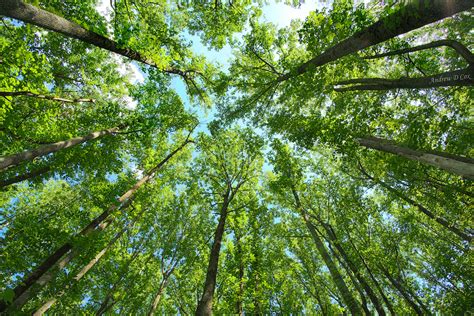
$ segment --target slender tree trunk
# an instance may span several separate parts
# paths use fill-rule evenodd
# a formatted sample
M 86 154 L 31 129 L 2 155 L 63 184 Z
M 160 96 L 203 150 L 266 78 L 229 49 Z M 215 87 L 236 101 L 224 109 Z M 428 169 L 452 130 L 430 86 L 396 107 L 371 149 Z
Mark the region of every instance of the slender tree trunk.
M 329 224 L 322 223 L 323 228 L 325 229 L 327 233 L 329 238 L 332 242 L 332 243 L 339 252 L 344 260 L 347 264 L 349 268 L 353 273 L 369 297 L 375 308 L 379 316 L 384 316 L 385 312 L 382 306 L 375 293 L 371 287 L 362 275 L 356 264 L 351 260 L 340 243 L 335 234 L 332 228 Z
M 120 127 L 115 127 L 104 130 L 93 132 L 85 136 L 77 137 L 67 140 L 49 144 L 46 144 L 34 149 L 27 150 L 16 154 L 0 157 L 0 171 L 21 163 L 26 161 L 30 161 L 37 157 L 41 157 L 58 151 L 64 149 L 72 147 L 83 143 L 87 141 L 93 140 L 108 135 L 112 134 L 120 130 Z
M 346 284 L 343 278 L 325 247 L 316 230 L 314 226 L 311 222 L 309 216 L 303 207 L 301 203 L 298 195 L 295 189 L 293 187 L 292 190 L 296 205 L 298 209 L 301 213 L 304 221 L 310 233 L 318 251 L 326 265 L 337 288 L 349 310 L 353 315 L 361 315 L 362 311 L 360 306 L 356 299 L 353 297 Z
M 392 38 L 423 26 L 472 8 L 474 4 L 469 0 L 412 0 L 407 2 L 406 6 L 371 25 L 339 43 L 331 47 L 321 54 L 302 64 L 293 71 L 285 74 L 277 78 L 280 82 L 304 73 L 310 70 L 348 55 L 385 41 Z
M 474 86 L 474 66 L 467 67 L 469 68 L 459 70 L 446 72 L 436 75 L 417 78 L 384 79 L 382 78 L 369 78 L 353 79 L 337 82 L 336 85 L 352 85 L 347 87 L 335 87 L 334 90 L 338 92 L 355 91 L 364 91 L 371 90 L 382 91 L 394 89 L 417 89 L 443 87 L 458 86 Z
M 469 179 L 474 179 L 474 160 L 469 158 L 454 155 L 440 152 L 428 151 L 421 151 L 402 146 L 388 140 L 374 137 L 358 138 L 357 140 L 361 146 L 397 155 L 442 169 Z
M 462 239 L 471 242 L 473 236 L 466 233 L 452 223 L 449 222 L 445 219 L 435 214 L 426 208 L 422 205 L 408 197 L 402 193 L 382 181 L 376 179 L 368 174 L 365 170 L 361 170 L 367 178 L 378 184 L 394 194 L 406 202 L 417 208 L 424 214 L 438 223 Z
M 419 51 L 443 46 L 447 46 L 452 48 L 456 50 L 459 55 L 460 55 L 470 64 L 474 63 L 474 54 L 471 53 L 468 48 L 459 42 L 458 41 L 446 39 L 447 40 L 441 40 L 430 42 L 430 43 L 404 49 L 397 50 L 375 55 L 369 56 L 364 57 L 364 59 L 374 59 L 389 56 L 399 55 L 407 53 Z
M 239 288 L 237 296 L 236 311 L 239 316 L 243 316 L 244 315 L 243 310 L 243 301 L 242 303 L 244 292 L 244 284 L 243 280 L 244 274 L 244 268 L 242 258 L 243 254 L 242 250 L 241 239 L 240 235 L 236 234 L 236 239 L 237 253 L 239 264 L 238 281 L 239 279 Z
M 28 91 L 18 91 L 14 92 L 0 91 L 0 96 L 26 96 L 31 97 L 56 101 L 68 103 L 87 102 L 95 103 L 95 99 L 87 98 L 82 98 L 68 99 L 55 96 L 44 95 L 35 93 Z
M 381 267 L 381 269 L 384 274 L 393 286 L 398 290 L 405 300 L 413 309 L 416 313 L 418 315 L 424 315 L 423 311 L 421 309 L 412 299 L 409 294 L 399 282 L 385 269 Z
M 166 286 L 168 279 L 168 277 L 165 278 L 167 279 L 162 279 L 162 282 L 161 280 L 160 285 L 156 294 L 150 307 L 150 309 L 147 315 L 150 316 L 154 315 L 155 313 L 162 296 L 164 290 Z
M 126 231 L 131 228 L 143 213 L 145 209 L 143 209 L 137 216 L 115 235 L 102 250 L 81 269 L 73 278 L 72 282 L 65 286 L 63 290 L 59 291 L 57 295 L 49 300 L 40 307 L 33 315 L 38 316 L 42 315 L 57 302 L 57 300 L 61 297 L 73 286 L 80 281 L 85 274 L 96 265 L 99 261 L 107 252 L 111 248 L 112 248 L 116 241 L 121 238 Z
M 158 68 L 154 61 L 148 59 L 137 52 L 129 48 L 121 48 L 119 44 L 103 36 L 88 30 L 77 24 L 53 13 L 41 9 L 29 4 L 25 3 L 20 0 L 2 0 L 0 3 L 0 14 L 12 18 L 50 30 L 64 34 L 65 36 L 77 39 L 87 43 L 118 54 L 136 61 L 144 63 L 154 67 Z M 177 74 L 187 79 L 187 72 L 177 69 L 169 68 L 161 70 L 167 73 Z
M 29 180 L 38 176 L 48 173 L 52 169 L 49 167 L 43 167 L 36 170 L 31 171 L 27 173 L 2 180 L 0 180 L 0 188 L 1 188 L 17 183 L 27 180 Z
M 0 312 L 4 311 L 8 308 L 15 309 L 19 309 L 30 299 L 33 286 L 37 285 L 41 287 L 45 286 L 55 275 L 54 267 L 61 269 L 66 265 L 77 255 L 72 243 L 68 242 L 61 246 L 31 273 L 27 278 L 14 288 L 14 295 L 12 303 L 8 304 L 4 302 L 0 302 Z M 157 165 L 152 169 L 130 189 L 121 196 L 118 200 L 119 206 L 113 204 L 105 211 L 93 220 L 79 233 L 79 237 L 85 237 L 89 235 L 97 229 L 102 230 L 106 228 L 110 222 L 105 220 L 116 210 L 123 210 L 127 208 L 131 202 L 136 191 L 143 185 L 150 180 L 153 176 L 164 164 L 189 143 L 193 141 L 186 139 L 181 145 L 169 154 Z
M 195 315 L 200 316 L 207 316 L 212 315 L 212 309 L 213 297 L 216 284 L 219 256 L 221 244 L 225 229 L 225 223 L 227 215 L 228 206 L 230 202 L 229 197 L 229 190 L 226 194 L 220 213 L 218 225 L 215 231 L 214 240 L 212 246 L 207 270 L 205 283 L 202 295 L 197 307 Z

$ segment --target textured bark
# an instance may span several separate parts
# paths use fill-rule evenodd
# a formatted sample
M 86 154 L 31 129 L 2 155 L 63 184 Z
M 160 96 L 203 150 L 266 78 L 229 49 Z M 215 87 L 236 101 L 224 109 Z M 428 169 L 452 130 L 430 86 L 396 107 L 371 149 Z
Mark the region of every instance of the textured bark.
M 292 188 L 292 193 L 294 197 L 296 206 L 301 213 L 304 221 L 310 233 L 318 251 L 322 258 L 329 271 L 334 282 L 338 290 L 341 295 L 344 302 L 352 315 L 361 315 L 362 311 L 360 305 L 354 297 L 353 297 L 337 267 L 326 249 L 324 244 L 318 234 L 315 227 L 310 220 L 309 216 L 303 207 L 300 201 L 298 194 L 294 188 Z
M 412 0 L 407 2 L 406 6 L 371 25 L 339 43 L 331 47 L 321 54 L 302 64 L 293 71 L 285 74 L 277 78 L 280 82 L 302 74 L 310 70 L 361 50 L 385 41 L 392 38 L 463 11 L 471 9 L 474 5 L 472 1 L 468 0 Z
M 415 207 L 419 210 L 424 214 L 455 234 L 462 239 L 471 242 L 473 236 L 468 234 L 464 232 L 453 224 L 449 222 L 445 219 L 435 214 L 417 202 L 413 200 L 394 188 L 393 188 L 384 182 L 376 179 L 368 174 L 365 170 L 361 170 L 364 175 L 368 178 L 386 189 L 403 200 Z
M 331 226 L 323 223 L 323 226 L 326 231 L 329 238 L 334 246 L 338 251 L 343 259 L 346 263 L 366 293 L 377 311 L 378 315 L 383 316 L 386 314 L 382 306 L 375 293 L 370 286 L 361 273 L 359 268 L 357 266 L 349 257 L 340 243 L 335 234 Z
M 58 151 L 64 149 L 72 147 L 83 143 L 92 140 L 108 135 L 112 134 L 120 130 L 120 127 L 115 127 L 109 129 L 93 132 L 85 136 L 77 137 L 67 140 L 49 144 L 43 145 L 37 148 L 24 151 L 16 154 L 0 157 L 0 171 L 23 162 L 32 160 L 35 158 L 44 156 Z
M 38 176 L 48 173 L 52 169 L 49 167 L 44 167 L 36 170 L 31 171 L 20 175 L 5 179 L 6 180 L 0 180 L 0 188 L 1 188 L 17 183 L 27 180 L 29 180 Z
M 26 96 L 31 97 L 56 101 L 68 103 L 89 102 L 94 103 L 95 101 L 94 99 L 88 98 L 82 98 L 68 99 L 55 96 L 44 95 L 35 93 L 28 91 L 22 91 L 12 92 L 0 91 L 0 96 Z
M 8 304 L 4 302 L 0 302 L 0 312 L 4 312 L 7 308 L 12 309 L 19 309 L 31 298 L 32 290 L 35 285 L 42 287 L 51 281 L 55 274 L 55 268 L 63 269 L 77 254 L 71 242 L 67 242 L 59 248 L 51 255 L 17 286 L 14 289 L 14 295 L 12 303 Z M 84 227 L 79 234 L 79 237 L 86 237 L 96 230 L 103 230 L 109 225 L 110 221 L 106 221 L 111 214 L 116 210 L 123 210 L 127 208 L 131 202 L 136 191 L 143 185 L 150 180 L 153 176 L 164 164 L 189 143 L 193 141 L 186 139 L 181 145 L 168 155 L 157 165 L 152 169 L 130 189 L 123 194 L 118 200 L 119 204 L 118 206 L 114 204 Z
M 399 145 L 391 141 L 374 137 L 368 137 L 364 138 L 360 138 L 357 140 L 359 144 L 365 147 L 397 155 L 442 169 L 469 179 L 474 179 L 474 160 L 469 158 L 438 152 L 430 151 L 422 151 L 413 149 Z
M 220 212 L 219 221 L 214 234 L 214 238 L 212 246 L 207 270 L 205 283 L 202 295 L 197 307 L 195 315 L 204 316 L 212 315 L 212 309 L 213 297 L 216 284 L 219 256 L 223 236 L 225 229 L 225 224 L 227 216 L 228 207 L 230 202 L 230 189 L 225 195 L 223 204 Z
M 78 24 L 52 13 L 23 2 L 19 0 L 2 0 L 0 3 L 0 14 L 12 18 L 50 30 L 64 34 L 65 36 L 77 39 L 87 43 L 118 54 L 136 61 L 158 68 L 154 61 L 148 59 L 137 52 L 129 48 L 122 48 L 115 42 L 103 36 L 88 30 Z M 179 75 L 188 80 L 188 72 L 173 68 L 161 69 L 160 70 L 167 73 Z
M 337 87 L 333 89 L 338 92 L 355 91 L 363 91 L 372 90 L 381 91 L 393 89 L 416 89 L 441 87 L 458 86 L 474 86 L 474 66 L 471 66 L 465 69 L 441 73 L 436 75 L 417 78 L 386 79 L 380 78 L 371 78 L 353 79 L 339 82 L 335 85 L 352 85 L 348 87 Z

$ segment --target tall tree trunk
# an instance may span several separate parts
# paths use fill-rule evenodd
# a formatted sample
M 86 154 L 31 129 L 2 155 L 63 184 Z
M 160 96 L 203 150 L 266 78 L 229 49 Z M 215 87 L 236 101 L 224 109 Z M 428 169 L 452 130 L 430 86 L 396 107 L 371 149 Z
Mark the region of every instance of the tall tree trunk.
M 19 309 L 30 299 L 33 286 L 37 285 L 43 287 L 52 280 L 55 274 L 54 267 L 61 269 L 66 265 L 77 255 L 72 242 L 67 242 L 59 248 L 34 270 L 33 272 L 14 288 L 14 294 L 13 301 L 9 304 L 5 302 L 0 302 L 0 312 L 4 311 L 8 308 L 15 309 Z M 153 177 L 153 176 L 164 164 L 189 143 L 192 142 L 188 137 L 181 145 L 169 154 L 157 165 L 152 169 L 131 188 L 127 191 L 118 199 L 119 205 L 114 204 L 84 227 L 79 234 L 79 237 L 85 237 L 89 235 L 97 229 L 102 230 L 107 227 L 110 221 L 106 221 L 111 214 L 116 210 L 123 210 L 127 208 L 131 202 L 136 191 Z
M 335 233 L 332 228 L 329 224 L 322 223 L 323 228 L 325 229 L 329 238 L 334 246 L 338 251 L 341 255 L 343 259 L 347 264 L 349 268 L 353 273 L 369 297 L 375 308 L 379 316 L 384 316 L 385 312 L 382 306 L 375 293 L 371 287 L 362 275 L 356 264 L 351 260 L 340 243 Z
M 143 56 L 139 53 L 129 48 L 121 48 L 119 44 L 105 37 L 94 32 L 90 31 L 75 23 L 53 13 L 41 9 L 29 4 L 25 3 L 20 0 L 2 0 L 0 3 L 0 14 L 12 18 L 63 34 L 69 37 L 77 39 L 87 43 L 118 54 L 136 61 L 158 68 L 156 64 L 151 60 Z M 165 73 L 176 74 L 188 79 L 188 72 L 173 68 L 162 69 Z
M 396 144 L 395 142 L 389 140 L 373 137 L 357 138 L 358 143 L 363 146 L 369 148 L 397 155 L 436 167 L 461 176 L 470 179 L 474 179 L 474 159 L 463 157 L 445 153 L 432 151 L 422 151 L 416 150 Z
M 165 288 L 168 280 L 168 278 L 164 279 L 161 280 L 160 285 L 157 292 L 154 297 L 153 301 L 150 307 L 149 311 L 147 315 L 150 316 L 154 315 L 155 313 L 162 296 L 164 288 Z
M 244 316 L 243 309 L 243 304 L 244 284 L 243 280 L 244 274 L 243 258 L 243 254 L 240 235 L 236 234 L 235 233 L 236 239 L 237 252 L 238 262 L 239 271 L 238 273 L 239 287 L 237 295 L 236 309 L 236 313 L 240 316 Z
M 45 95 L 31 92 L 29 91 L 18 91 L 14 92 L 0 91 L 0 96 L 25 96 L 55 101 L 63 102 L 67 103 L 88 102 L 94 103 L 95 101 L 94 99 L 88 98 L 82 98 L 68 99 L 56 96 Z
M 422 205 L 408 197 L 399 191 L 380 180 L 378 180 L 368 174 L 365 170 L 361 169 L 361 172 L 368 178 L 386 189 L 406 202 L 417 208 L 424 214 L 438 223 L 462 239 L 471 242 L 473 236 L 466 233 L 452 223 L 448 222 L 446 219 L 435 214 L 426 208 Z
M 38 316 L 42 315 L 57 302 L 57 300 L 61 297 L 73 286 L 80 281 L 85 274 L 96 265 L 99 261 L 106 253 L 110 248 L 112 248 L 116 241 L 122 237 L 125 232 L 133 226 L 143 213 L 145 210 L 144 208 L 140 213 L 114 236 L 101 251 L 82 268 L 73 278 L 70 284 L 66 285 L 63 290 L 59 291 L 57 295 L 56 295 L 41 306 L 33 315 Z
M 394 287 L 398 290 L 405 300 L 413 309 L 416 313 L 418 315 L 424 315 L 424 314 L 421 308 L 414 302 L 409 294 L 404 288 L 401 283 L 392 276 L 385 268 L 381 267 L 380 268 L 383 273 Z
M 469 66 L 468 68 L 459 70 L 446 72 L 436 75 L 417 78 L 384 79 L 382 78 L 369 78 L 353 79 L 337 82 L 336 85 L 352 85 L 347 87 L 335 87 L 334 90 L 338 92 L 355 91 L 363 91 L 372 90 L 381 91 L 393 89 L 416 89 L 441 87 L 460 86 L 474 86 L 474 66 Z
M 0 171 L 10 167 L 21 163 L 26 161 L 30 161 L 37 157 L 41 157 L 58 151 L 64 149 L 72 147 L 83 143 L 87 141 L 96 139 L 108 135 L 112 134 L 120 130 L 120 127 L 115 127 L 104 130 L 93 132 L 85 136 L 77 137 L 67 140 L 49 144 L 46 144 L 34 149 L 27 150 L 16 154 L 0 157 Z
M 453 15 L 457 13 L 471 9 L 474 5 L 472 1 L 468 0 L 410 0 L 406 6 L 371 25 L 339 43 L 331 47 L 321 54 L 313 58 L 302 64 L 294 70 L 279 77 L 278 80 L 280 82 L 304 73 L 310 70 L 348 55 L 377 44 L 397 36 L 431 23 Z
M 220 213 L 218 224 L 215 231 L 214 238 L 211 250 L 205 281 L 203 292 L 195 313 L 198 316 L 207 316 L 212 315 L 212 309 L 213 297 L 216 284 L 219 256 L 221 244 L 225 229 L 225 222 L 226 220 L 228 207 L 231 199 L 229 198 L 230 192 L 228 191 L 225 196 L 223 204 Z
M 49 167 L 43 167 L 26 173 L 2 180 L 0 180 L 0 188 L 1 188 L 17 183 L 27 180 L 29 180 L 35 177 L 48 173 L 52 169 Z
M 294 197 L 296 206 L 301 213 L 304 221 L 307 227 L 310 232 L 317 249 L 329 271 L 334 282 L 345 303 L 351 314 L 356 315 L 361 315 L 362 311 L 360 306 L 356 299 L 353 297 L 346 284 L 343 278 L 325 247 L 316 230 L 310 219 L 308 214 L 301 204 L 298 194 L 294 188 L 291 188 Z

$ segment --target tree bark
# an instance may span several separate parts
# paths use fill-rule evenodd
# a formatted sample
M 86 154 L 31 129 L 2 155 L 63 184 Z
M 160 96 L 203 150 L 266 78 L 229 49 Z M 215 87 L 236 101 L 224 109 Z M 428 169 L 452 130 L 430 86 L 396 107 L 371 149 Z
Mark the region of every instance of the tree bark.
M 0 171 L 21 163 L 26 161 L 30 161 L 37 157 L 41 157 L 58 151 L 64 149 L 72 147 L 83 143 L 87 141 L 93 140 L 108 135 L 112 134 L 120 130 L 120 127 L 115 127 L 104 130 L 93 132 L 85 136 L 77 137 L 67 140 L 49 144 L 43 145 L 37 148 L 24 151 L 16 154 L 0 157 Z
M 339 43 L 331 47 L 321 54 L 313 58 L 302 64 L 294 70 L 279 77 L 277 81 L 281 82 L 295 76 L 300 75 L 310 70 L 343 57 L 413 30 L 463 11 L 471 9 L 474 5 L 472 1 L 466 0 L 410 0 L 406 6 L 371 25 Z
M 0 91 L 0 96 L 25 96 L 37 98 L 62 102 L 69 103 L 88 102 L 95 103 L 95 99 L 87 98 L 82 98 L 68 99 L 55 96 L 51 96 L 39 94 L 28 91 L 22 91 L 12 92 Z
M 362 275 L 359 269 L 349 257 L 340 243 L 335 234 L 332 228 L 329 224 L 322 223 L 323 227 L 326 231 L 330 240 L 332 240 L 332 243 L 341 255 L 343 259 L 347 264 L 349 268 L 353 273 L 355 277 L 359 282 L 373 304 L 379 316 L 385 316 L 385 311 L 382 306 L 375 293 L 371 287 Z
M 43 167 L 36 170 L 31 171 L 27 173 L 2 180 L 0 180 L 0 188 L 1 188 L 17 183 L 34 178 L 35 177 L 48 173 L 52 169 L 49 167 Z
M 310 219 L 308 214 L 301 204 L 298 194 L 294 188 L 292 188 L 292 193 L 294 197 L 296 205 L 301 214 L 306 225 L 311 234 L 313 240 L 319 253 L 326 265 L 337 288 L 342 297 L 343 300 L 350 312 L 354 315 L 362 315 L 362 311 L 360 305 L 352 295 L 347 286 L 343 278 L 325 247 L 316 230 Z
M 54 267 L 61 269 L 66 265 L 77 255 L 72 242 L 67 242 L 59 248 L 41 264 L 27 277 L 18 285 L 14 289 L 14 295 L 12 303 L 0 302 L 0 312 L 10 309 L 19 309 L 31 298 L 32 290 L 35 285 L 42 287 L 51 281 L 55 274 Z M 150 180 L 153 176 L 164 164 L 189 143 L 192 142 L 188 137 L 181 145 L 169 154 L 157 165 L 152 169 L 131 188 L 127 191 L 118 199 L 119 205 L 114 204 L 84 227 L 79 234 L 79 237 L 86 237 L 96 230 L 103 230 L 109 225 L 110 221 L 105 220 L 116 210 L 123 210 L 127 208 L 131 202 L 136 191 L 143 185 Z
M 147 315 L 150 316 L 154 315 L 158 306 L 159 303 L 164 289 L 168 280 L 168 278 L 167 278 L 161 281 L 159 288 L 150 307 L 150 309 Z
M 474 179 L 474 159 L 439 152 L 415 150 L 407 147 L 402 146 L 388 140 L 374 137 L 357 138 L 358 143 L 363 146 L 368 148 L 390 153 L 410 159 L 436 167 L 469 179 Z
M 221 244 L 225 229 L 225 223 L 227 216 L 228 207 L 230 202 L 230 190 L 228 190 L 225 195 L 223 204 L 220 213 L 218 224 L 214 234 L 214 240 L 212 246 L 209 260 L 203 292 L 195 313 L 198 316 L 207 316 L 212 315 L 212 309 L 213 297 L 216 284 L 219 256 Z
M 346 80 L 336 83 L 336 85 L 347 85 L 356 84 L 348 87 L 335 87 L 334 90 L 338 92 L 355 91 L 365 91 L 369 90 L 376 91 L 382 91 L 394 89 L 416 89 L 441 87 L 460 86 L 474 86 L 474 66 L 470 66 L 465 69 L 441 73 L 436 75 L 417 78 L 386 79 L 380 78 L 366 78 Z
M 118 54 L 136 61 L 158 68 L 154 61 L 146 58 L 139 53 L 129 48 L 121 48 L 119 44 L 103 36 L 88 30 L 78 24 L 75 23 L 55 14 L 41 9 L 29 4 L 25 3 L 20 0 L 2 0 L 0 3 L 0 14 L 12 18 L 63 34 L 63 35 L 80 40 L 87 43 Z M 188 71 L 184 71 L 174 68 L 160 69 L 160 70 L 167 73 L 179 75 L 188 80 Z
M 456 50 L 459 55 L 460 55 L 470 64 L 474 63 L 474 55 L 464 45 L 457 41 L 447 39 L 445 40 L 434 41 L 427 44 L 411 47 L 404 49 L 397 50 L 385 53 L 370 56 L 362 57 L 365 59 L 373 59 L 390 56 L 399 55 L 407 53 L 419 51 L 443 46 L 447 46 L 452 48 Z
M 473 236 L 467 234 L 453 224 L 448 222 L 447 220 L 433 213 L 422 205 L 406 196 L 394 188 L 393 188 L 384 182 L 376 179 L 368 174 L 364 169 L 360 171 L 369 179 L 383 187 L 397 196 L 408 203 L 417 208 L 424 214 L 438 223 L 462 239 L 471 242 Z

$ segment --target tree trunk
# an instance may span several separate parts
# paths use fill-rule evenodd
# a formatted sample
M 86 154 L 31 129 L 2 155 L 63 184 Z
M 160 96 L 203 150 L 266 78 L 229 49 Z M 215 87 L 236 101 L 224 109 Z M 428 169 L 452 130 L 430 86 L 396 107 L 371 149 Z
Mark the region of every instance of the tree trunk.
M 420 307 L 414 302 L 410 296 L 405 290 L 403 286 L 394 278 L 392 276 L 386 269 L 382 268 L 381 269 L 382 271 L 387 278 L 390 282 L 400 293 L 406 301 L 413 309 L 416 313 L 418 315 L 424 315 L 424 314 Z
M 386 79 L 380 78 L 367 78 L 346 80 L 336 83 L 336 85 L 347 85 L 356 84 L 348 87 L 337 87 L 333 89 L 338 92 L 371 90 L 382 91 L 393 89 L 416 89 L 442 87 L 459 86 L 474 86 L 474 66 L 471 66 L 465 69 L 441 73 L 436 75 L 417 78 Z
M 17 183 L 34 178 L 35 177 L 48 173 L 52 169 L 49 167 L 43 167 L 36 170 L 31 171 L 27 173 L 2 180 L 0 180 L 0 188 L 1 188 Z
M 48 283 L 53 277 L 55 273 L 53 268 L 57 267 L 61 269 L 66 265 L 77 255 L 72 243 L 68 242 L 63 245 L 50 256 L 30 274 L 27 278 L 14 288 L 14 295 L 12 303 L 8 304 L 4 302 L 0 302 L 0 312 L 4 311 L 8 308 L 19 309 L 30 299 L 33 286 L 38 284 L 41 288 Z M 192 141 L 187 138 L 179 147 L 169 154 L 157 165 L 152 169 L 130 189 L 121 196 L 118 200 L 120 206 L 111 205 L 108 209 L 98 216 L 85 227 L 82 230 L 79 234 L 79 237 L 85 237 L 89 235 L 97 229 L 102 230 L 106 228 L 110 222 L 105 221 L 115 210 L 122 210 L 127 208 L 131 202 L 136 191 L 143 185 L 150 180 L 157 171 L 170 159 L 185 146 Z
M 239 284 L 239 288 L 237 296 L 236 308 L 236 312 L 239 316 L 243 316 L 244 315 L 243 310 L 243 303 L 244 285 L 243 279 L 244 275 L 244 269 L 242 257 L 243 255 L 240 235 L 236 234 L 235 235 L 236 237 L 237 253 L 239 264 L 239 271 L 238 276 Z
M 413 206 L 417 207 L 420 211 L 430 218 L 434 220 L 450 231 L 455 234 L 462 239 L 471 242 L 473 236 L 468 234 L 464 232 L 453 224 L 449 222 L 445 219 L 433 213 L 422 205 L 406 196 L 405 195 L 382 181 L 376 179 L 364 171 L 366 170 L 361 170 L 366 177 L 378 184 Z
M 21 163 L 26 161 L 30 161 L 37 157 L 41 157 L 58 151 L 64 149 L 78 145 L 87 141 L 96 139 L 108 135 L 112 134 L 119 131 L 120 127 L 113 127 L 105 130 L 94 132 L 82 137 L 77 137 L 67 140 L 49 144 L 43 145 L 37 148 L 24 151 L 16 154 L 0 157 L 0 171 Z
M 434 41 L 430 43 L 413 47 L 405 48 L 407 49 L 402 49 L 380 54 L 370 56 L 362 57 L 365 59 L 374 59 L 389 56 L 399 55 L 407 53 L 419 51 L 443 46 L 447 46 L 452 48 L 456 50 L 459 55 L 460 55 L 470 64 L 474 63 L 474 56 L 467 47 L 457 41 L 453 40 L 441 40 L 437 41 Z
M 361 50 L 385 41 L 392 38 L 423 26 L 472 8 L 474 4 L 469 0 L 410 0 L 406 6 L 371 25 L 339 43 L 331 47 L 321 54 L 302 64 L 293 71 L 285 74 L 278 78 L 279 83 L 292 77 L 297 76 L 315 68 Z
M 65 36 L 77 39 L 87 43 L 118 54 L 136 61 L 158 68 L 154 61 L 146 58 L 139 53 L 129 48 L 120 48 L 120 44 L 94 32 L 90 31 L 75 23 L 55 14 L 41 9 L 29 4 L 25 3 L 20 0 L 2 0 L 0 3 L 0 14 L 12 18 L 50 30 L 64 34 Z M 177 69 L 169 68 L 167 69 L 159 69 L 167 73 L 177 74 L 187 79 L 187 72 Z
M 353 273 L 369 297 L 375 308 L 379 316 L 384 316 L 385 312 L 382 306 L 375 293 L 360 272 L 357 266 L 349 257 L 340 243 L 335 234 L 332 228 L 329 224 L 322 223 L 323 228 L 325 229 L 327 233 L 329 238 L 332 242 L 332 243 L 341 255 L 343 259 L 347 264 L 349 268 Z
M 469 158 L 439 152 L 414 150 L 410 148 L 401 146 L 389 140 L 373 137 L 358 138 L 357 140 L 359 144 L 365 147 L 397 155 L 436 167 L 461 176 L 470 179 L 474 179 L 474 160 Z
M 0 91 L 0 96 L 26 96 L 31 97 L 56 101 L 68 103 L 87 102 L 95 103 L 95 100 L 90 98 L 82 98 L 68 99 L 55 96 L 51 96 L 39 94 L 28 91 L 22 91 L 12 92 Z
M 207 270 L 205 283 L 202 295 L 197 307 L 195 314 L 199 316 L 207 316 L 212 315 L 212 306 L 213 296 L 216 284 L 219 256 L 221 244 L 225 229 L 225 224 L 227 213 L 228 206 L 230 202 L 229 197 L 229 193 L 228 191 L 225 197 L 223 205 L 220 213 L 218 225 L 215 231 L 214 240 L 212 246 Z
M 150 307 L 150 309 L 147 315 L 150 316 L 154 315 L 158 306 L 159 303 L 164 289 L 168 280 L 168 278 L 167 278 L 161 281 L 159 288 Z
M 298 209 L 301 213 L 304 221 L 310 233 L 318 251 L 326 265 L 337 288 L 349 310 L 353 315 L 361 315 L 362 311 L 360 305 L 352 295 L 347 286 L 343 278 L 325 247 L 317 232 L 315 228 L 311 222 L 309 216 L 303 207 L 301 203 L 298 195 L 295 189 L 292 187 L 292 191 L 295 201 L 296 205 Z

